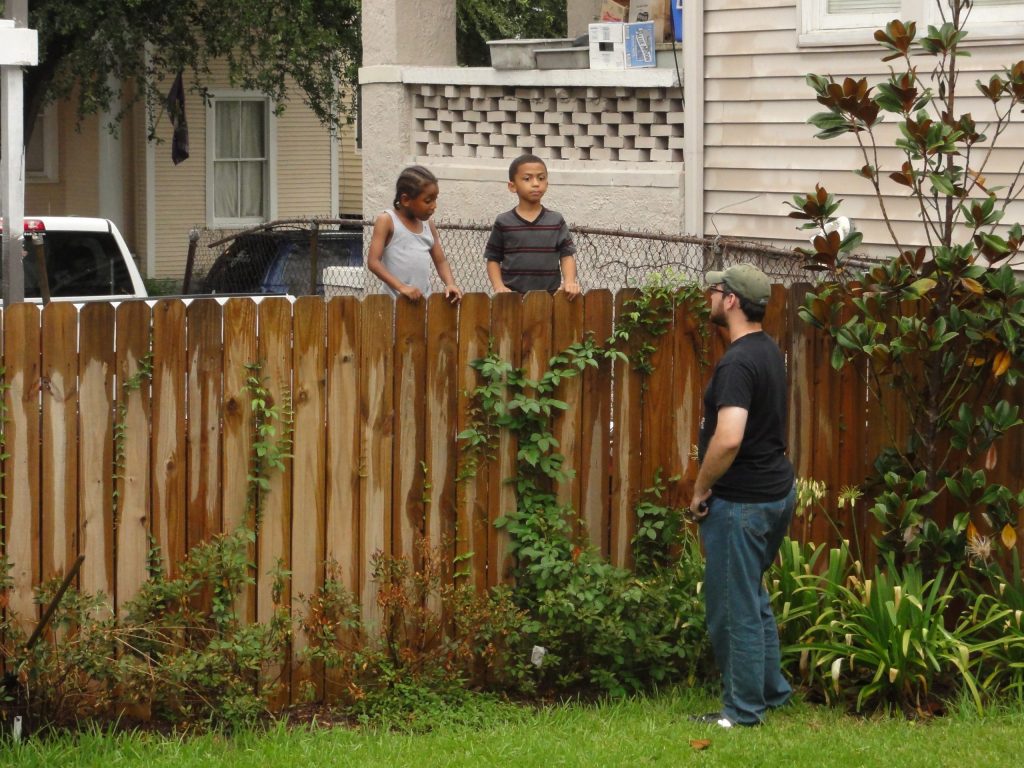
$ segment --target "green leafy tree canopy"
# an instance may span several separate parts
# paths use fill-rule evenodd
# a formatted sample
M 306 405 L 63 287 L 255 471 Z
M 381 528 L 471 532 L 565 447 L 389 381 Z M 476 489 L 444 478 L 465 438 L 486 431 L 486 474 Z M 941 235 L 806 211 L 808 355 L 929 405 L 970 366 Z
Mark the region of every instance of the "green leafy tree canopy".
M 283 106 L 294 90 L 324 124 L 337 125 L 350 115 L 360 51 L 360 0 L 216 0 L 29 0 L 29 25 L 39 32 L 39 65 L 25 70 L 26 142 L 41 108 L 56 100 L 75 97 L 79 119 L 106 110 L 122 88 L 122 111 L 142 97 L 155 107 L 165 99 L 172 77 L 184 71 L 187 89 L 206 95 L 213 62 L 224 61 L 231 86 L 263 92 Z

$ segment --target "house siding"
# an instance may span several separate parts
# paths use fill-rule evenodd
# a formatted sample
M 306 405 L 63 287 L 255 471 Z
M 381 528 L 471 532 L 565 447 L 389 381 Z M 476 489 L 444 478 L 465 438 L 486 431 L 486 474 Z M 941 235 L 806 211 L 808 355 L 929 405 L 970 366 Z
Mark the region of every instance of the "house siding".
M 363 216 L 362 185 L 362 158 L 361 151 L 356 145 L 356 128 L 355 123 L 342 127 L 340 134 L 339 153 L 339 206 L 341 215 L 358 216 Z
M 796 193 L 810 192 L 818 182 L 844 200 L 841 212 L 855 220 L 869 247 L 891 242 L 869 182 L 850 173 L 865 162 L 853 136 L 825 141 L 814 139 L 815 129 L 805 121 L 821 109 L 805 79 L 806 73 L 832 74 L 838 81 L 848 76 L 879 82 L 889 70 L 881 60 L 881 48 L 797 48 L 798 9 L 794 0 L 709 0 L 705 7 L 705 232 L 732 236 L 768 239 L 787 246 L 804 240 L 785 204 Z M 973 88 L 974 81 L 1020 57 L 1015 45 L 977 45 L 971 47 L 972 57 L 959 60 L 963 72 L 957 111 L 971 112 L 978 121 L 992 118 L 991 105 Z M 990 184 L 1006 184 L 1019 165 L 1024 141 L 1024 130 L 1017 126 L 1005 133 L 984 172 Z M 886 205 L 905 244 L 921 239 L 917 205 L 894 183 L 885 181 Z M 890 170 L 899 166 L 904 158 L 894 150 L 881 151 L 879 166 Z M 895 120 L 878 130 L 881 145 L 891 146 L 896 134 Z M 921 70 L 932 61 L 921 57 Z M 1024 218 L 1018 210 L 1014 220 Z
M 206 217 L 206 107 L 198 94 L 186 93 L 185 111 L 188 122 L 190 157 L 176 166 L 171 159 L 171 143 L 173 128 L 165 113 L 158 121 L 156 129 L 155 161 L 154 166 L 155 220 L 152 224 L 155 234 L 155 267 L 153 277 L 180 277 L 184 274 L 188 248 L 188 234 L 193 227 L 202 226 Z M 215 74 L 211 83 L 223 82 Z
M 331 215 L 331 152 L 330 133 L 318 120 L 313 113 L 296 102 L 291 102 L 277 120 L 277 153 L 278 217 L 319 216 Z

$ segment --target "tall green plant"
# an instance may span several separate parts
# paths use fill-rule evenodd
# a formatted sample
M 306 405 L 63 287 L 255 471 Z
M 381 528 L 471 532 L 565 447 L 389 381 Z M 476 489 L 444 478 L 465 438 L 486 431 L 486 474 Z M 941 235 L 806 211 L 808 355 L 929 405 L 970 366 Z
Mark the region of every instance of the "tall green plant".
M 811 248 L 798 249 L 810 267 L 829 271 L 827 282 L 807 297 L 800 316 L 833 337 L 832 365 L 837 369 L 852 363 L 863 365 L 882 422 L 871 426 L 888 437 L 888 444 L 877 460 L 872 512 L 883 524 L 882 549 L 896 553 L 898 561 L 918 559 L 934 567 L 943 562 L 962 565 L 969 526 L 1001 533 L 1010 547 L 1021 498 L 988 481 L 984 473 L 961 472 L 962 466 L 977 462 L 990 472 L 999 461 L 998 439 L 1022 423 L 1019 406 L 1005 394 L 1024 375 L 1024 289 L 1006 263 L 1022 251 L 1022 226 L 1003 220 L 1007 206 L 1022 194 L 1020 167 L 1007 187 L 993 187 L 986 177 L 995 146 L 1010 124 L 1013 111 L 1024 103 L 1024 60 L 975 84 L 993 111 L 985 125 L 959 110 L 964 97 L 961 70 L 970 0 L 939 2 L 945 23 L 919 36 L 916 24 L 894 20 L 874 35 L 890 64 L 890 75 L 880 83 L 810 74 L 807 79 L 825 110 L 809 118 L 823 140 L 849 135 L 857 142 L 863 163 L 855 172 L 872 190 L 896 253 L 893 257 L 862 270 L 850 256 L 863 240 L 855 228 L 846 235 L 834 225 L 842 202 L 824 187 L 794 198 L 792 217 L 805 221 L 803 228 L 817 232 Z M 901 187 L 915 203 L 920 224 L 902 228 L 886 205 Z M 886 115 L 897 122 L 897 165 L 884 167 L 887 138 L 878 128 Z M 948 496 L 958 513 L 948 527 L 935 520 L 936 501 Z M 921 57 L 931 62 L 927 72 L 917 65 Z

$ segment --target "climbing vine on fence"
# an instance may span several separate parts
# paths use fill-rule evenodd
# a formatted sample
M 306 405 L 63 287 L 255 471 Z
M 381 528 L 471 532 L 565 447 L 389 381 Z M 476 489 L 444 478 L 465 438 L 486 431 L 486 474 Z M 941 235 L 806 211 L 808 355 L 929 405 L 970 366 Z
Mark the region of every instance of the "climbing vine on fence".
M 608 360 L 623 360 L 645 375 L 651 373 L 655 340 L 670 330 L 677 307 L 683 306 L 698 318 L 701 329 L 708 312 L 703 292 L 696 284 L 682 282 L 676 274 L 656 275 L 634 298 L 626 302 L 612 335 L 601 344 L 590 335 L 551 356 L 547 369 L 535 380 L 493 352 L 471 363 L 482 381 L 472 392 L 469 427 L 460 433 L 472 472 L 494 455 L 499 434 L 506 429 L 518 442 L 515 476 L 507 480 L 515 486 L 516 508 L 495 522 L 508 532 L 514 561 L 515 598 L 534 617 L 537 642 L 546 648 L 544 680 L 552 687 L 597 686 L 615 694 L 638 689 L 657 680 L 693 675 L 705 651 L 700 603 L 696 596 L 699 555 L 692 536 L 671 522 L 679 513 L 658 505 L 664 488 L 659 477 L 642 501 L 647 522 L 642 529 L 644 573 L 632 573 L 607 562 L 584 535 L 576 534 L 582 526 L 575 509 L 558 501 L 552 485 L 573 476 L 553 431 L 553 420 L 568 407 L 556 394 L 561 384 Z M 676 560 L 665 555 L 682 544 L 683 557 Z M 679 535 L 659 535 L 663 531 L 679 531 Z

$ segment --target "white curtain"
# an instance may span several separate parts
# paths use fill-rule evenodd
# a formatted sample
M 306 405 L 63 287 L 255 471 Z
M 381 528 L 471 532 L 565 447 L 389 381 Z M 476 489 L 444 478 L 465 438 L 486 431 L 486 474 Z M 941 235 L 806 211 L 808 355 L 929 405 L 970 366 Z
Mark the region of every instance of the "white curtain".
M 264 102 L 257 100 L 218 100 L 215 105 L 215 121 L 214 194 L 215 216 L 219 218 L 258 218 L 265 215 L 266 111 Z

